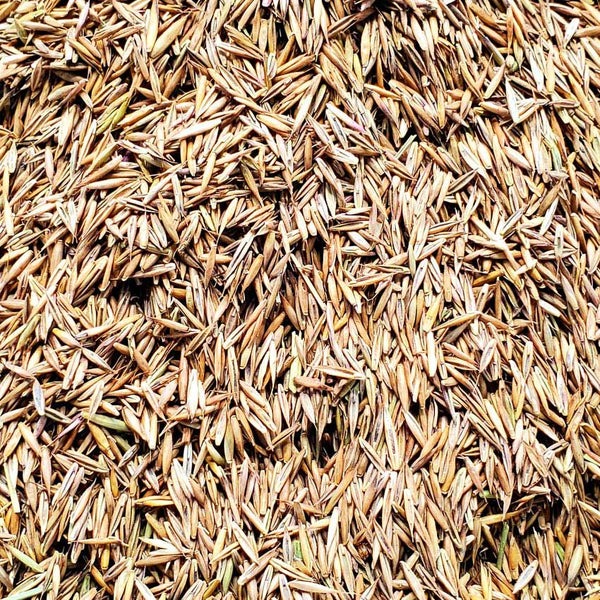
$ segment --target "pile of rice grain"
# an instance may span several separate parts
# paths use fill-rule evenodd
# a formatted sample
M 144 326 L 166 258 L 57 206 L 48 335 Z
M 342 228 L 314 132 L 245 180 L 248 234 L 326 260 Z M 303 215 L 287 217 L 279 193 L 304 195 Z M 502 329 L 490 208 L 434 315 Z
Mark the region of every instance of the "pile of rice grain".
M 373 599 L 568 599 L 600 596 L 600 101 L 600 11 L 592 0 L 561 2 L 508 0 L 25 0 L 0 4 L 0 597 L 10 600 Z

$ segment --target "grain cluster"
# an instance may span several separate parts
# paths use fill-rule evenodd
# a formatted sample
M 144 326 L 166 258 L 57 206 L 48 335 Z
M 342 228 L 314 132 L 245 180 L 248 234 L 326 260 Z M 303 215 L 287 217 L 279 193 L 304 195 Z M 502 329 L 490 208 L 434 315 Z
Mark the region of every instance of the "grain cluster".
M 19 0 L 0 3 L 0 598 L 65 600 L 303 600 L 333 598 L 356 600 L 541 600 L 600 597 L 600 10 L 592 0 Z

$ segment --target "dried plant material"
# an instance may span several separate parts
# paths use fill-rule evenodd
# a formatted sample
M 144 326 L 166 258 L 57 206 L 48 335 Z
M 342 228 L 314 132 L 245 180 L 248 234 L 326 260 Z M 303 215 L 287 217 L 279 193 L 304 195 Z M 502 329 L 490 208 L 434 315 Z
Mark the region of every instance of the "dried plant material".
M 0 4 L 0 598 L 189 600 L 346 598 L 555 599 L 598 597 L 600 505 L 600 232 L 600 14 L 593 2 L 390 0 L 131 0 L 27 0 Z

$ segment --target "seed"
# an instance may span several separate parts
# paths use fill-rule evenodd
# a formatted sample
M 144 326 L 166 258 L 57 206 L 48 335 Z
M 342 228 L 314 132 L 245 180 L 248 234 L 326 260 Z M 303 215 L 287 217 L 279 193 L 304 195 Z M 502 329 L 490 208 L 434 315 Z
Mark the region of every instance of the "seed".
M 436 2 L 424 0 L 207 1 L 200 11 L 171 0 L 65 2 L 4 2 L 0 8 L 0 457 L 1 523 L 0 597 L 235 598 L 382 597 L 562 598 L 594 591 L 599 567 L 593 532 L 598 529 L 600 279 L 598 173 L 600 169 L 599 18 L 593 2 Z

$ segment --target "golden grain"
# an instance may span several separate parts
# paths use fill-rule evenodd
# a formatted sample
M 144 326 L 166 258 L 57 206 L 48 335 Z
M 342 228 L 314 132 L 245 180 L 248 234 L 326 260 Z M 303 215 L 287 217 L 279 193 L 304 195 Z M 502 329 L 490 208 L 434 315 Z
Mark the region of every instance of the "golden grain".
M 593 3 L 475 2 L 426 0 L 353 1 L 101 0 L 65 2 L 5 2 L 0 8 L 0 442 L 0 596 L 8 598 L 291 598 L 567 598 L 598 594 L 599 481 L 600 210 L 597 172 L 600 167 L 599 14 Z

